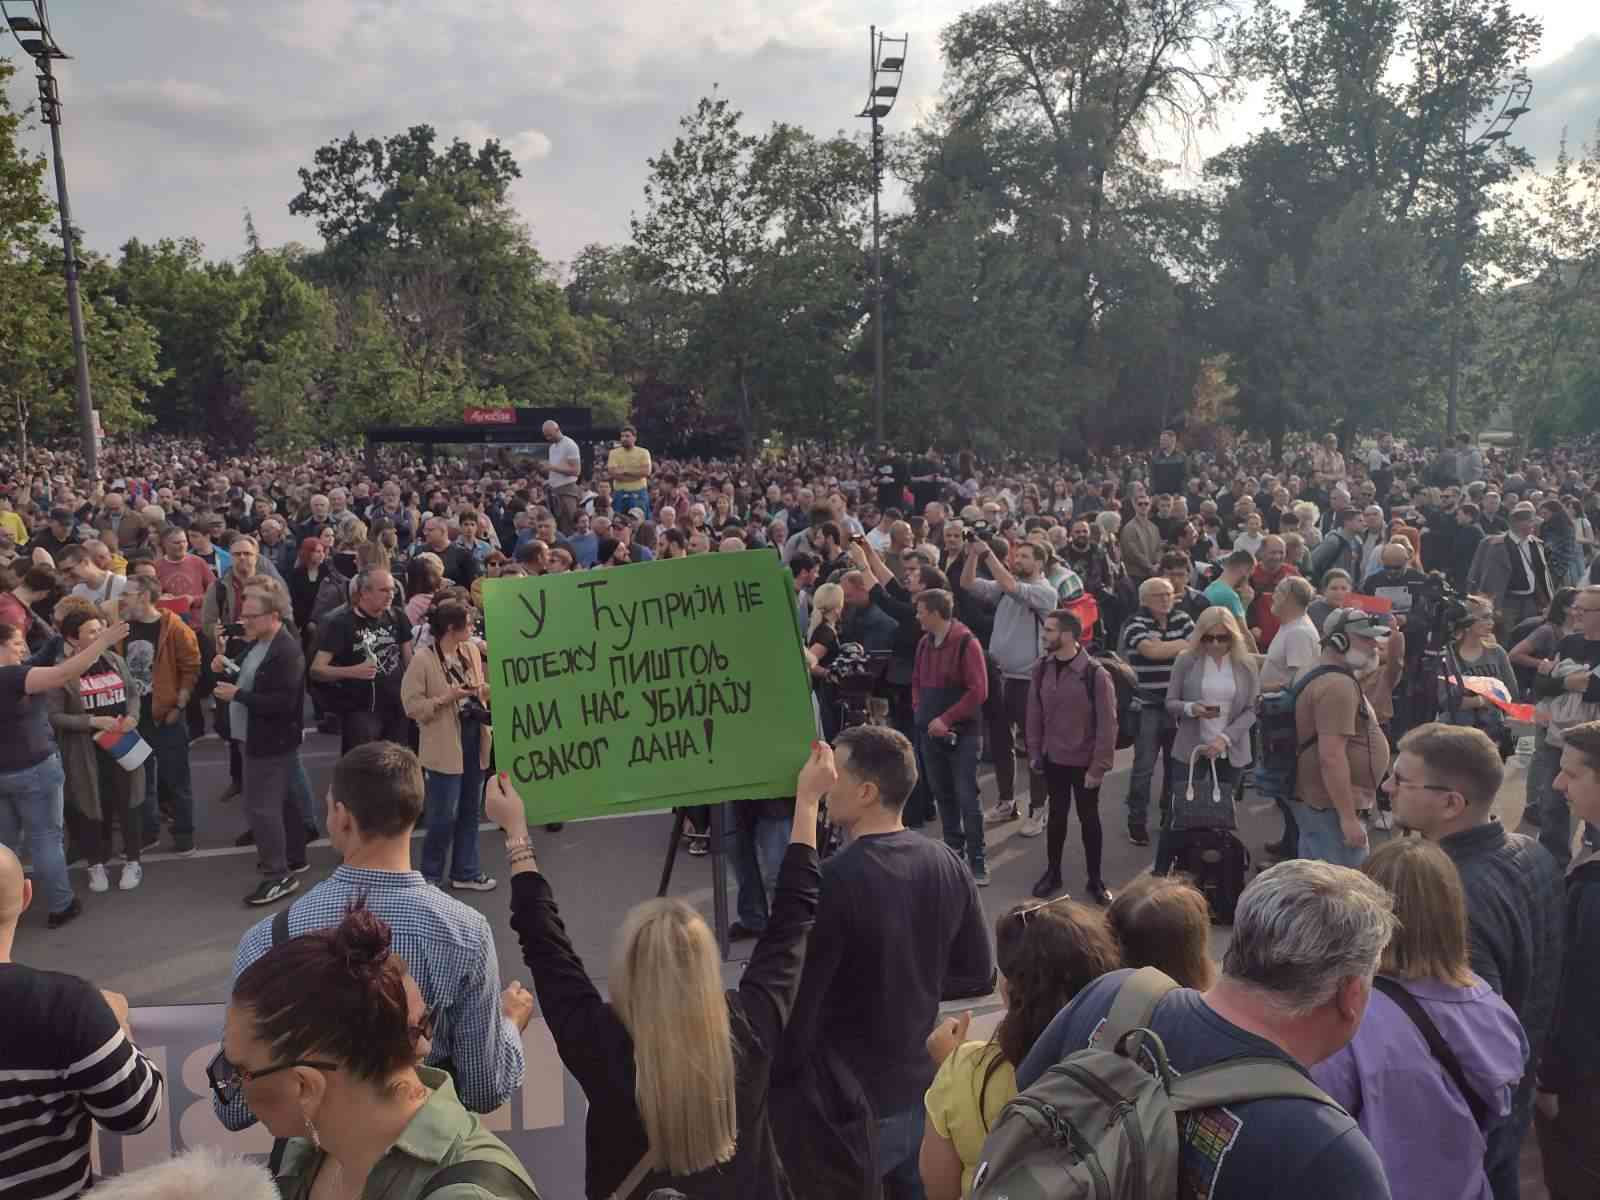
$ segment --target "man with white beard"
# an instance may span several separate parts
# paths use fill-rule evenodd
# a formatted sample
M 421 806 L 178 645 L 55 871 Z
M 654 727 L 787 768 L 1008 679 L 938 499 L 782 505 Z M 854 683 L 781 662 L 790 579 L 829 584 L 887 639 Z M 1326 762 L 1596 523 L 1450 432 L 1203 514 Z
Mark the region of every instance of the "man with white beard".
M 1390 747 L 1357 677 L 1375 665 L 1390 631 L 1386 618 L 1351 608 L 1338 608 L 1323 621 L 1319 666 L 1330 667 L 1299 690 L 1295 706 L 1296 739 L 1299 751 L 1292 808 L 1299 828 L 1299 856 L 1358 868 L 1368 855 L 1368 835 L 1359 813 L 1375 806 L 1377 787 L 1384 777 L 1390 760 Z

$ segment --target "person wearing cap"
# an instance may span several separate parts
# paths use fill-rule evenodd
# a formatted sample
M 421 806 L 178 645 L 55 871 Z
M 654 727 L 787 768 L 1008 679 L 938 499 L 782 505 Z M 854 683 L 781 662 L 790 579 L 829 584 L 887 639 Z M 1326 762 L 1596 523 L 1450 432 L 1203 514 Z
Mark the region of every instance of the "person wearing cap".
M 1295 705 L 1296 741 L 1300 747 L 1293 810 L 1298 831 L 1300 857 L 1357 867 L 1368 857 L 1368 833 L 1359 815 L 1375 805 L 1377 788 L 1389 765 L 1390 746 L 1357 677 L 1377 665 L 1390 632 L 1387 618 L 1352 608 L 1340 608 L 1327 615 L 1322 628 L 1322 652 L 1317 665 L 1331 668 L 1300 688 Z
M 1480 541 L 1467 573 L 1467 591 L 1489 597 L 1496 611 L 1497 631 L 1502 637 L 1522 622 L 1545 611 L 1555 593 L 1546 545 L 1534 533 L 1537 523 L 1537 509 L 1531 501 L 1519 501 L 1509 513 L 1509 533 L 1486 536 Z
M 49 511 L 47 526 L 36 535 L 26 548 L 29 554 L 38 549 L 44 549 L 55 561 L 68 546 L 77 544 L 75 515 L 68 508 L 56 507 Z

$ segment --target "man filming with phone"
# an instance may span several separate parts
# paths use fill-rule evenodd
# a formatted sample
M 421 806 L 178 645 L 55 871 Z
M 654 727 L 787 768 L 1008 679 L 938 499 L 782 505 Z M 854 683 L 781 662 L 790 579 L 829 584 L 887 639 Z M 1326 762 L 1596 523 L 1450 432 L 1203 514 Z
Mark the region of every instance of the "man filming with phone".
M 1027 761 L 1025 738 L 1028 696 L 1032 671 L 1041 654 L 1044 618 L 1056 609 L 1057 593 L 1043 574 L 1049 555 L 1033 543 L 1021 542 L 1011 546 L 1009 570 L 988 543 L 978 539 L 969 545 L 963 559 L 960 588 L 977 602 L 994 609 L 993 630 L 989 642 L 989 654 L 1001 677 L 1005 737 L 992 746 L 1000 795 L 985 824 L 1001 824 L 1018 816 L 1015 795 L 1003 785 L 1014 780 L 1014 772 L 1000 770 L 1000 758 L 1015 756 Z M 1043 773 L 1029 768 L 1029 812 L 1020 832 L 1033 838 L 1043 832 L 1046 791 Z M 980 562 L 988 570 L 989 580 L 977 575 Z

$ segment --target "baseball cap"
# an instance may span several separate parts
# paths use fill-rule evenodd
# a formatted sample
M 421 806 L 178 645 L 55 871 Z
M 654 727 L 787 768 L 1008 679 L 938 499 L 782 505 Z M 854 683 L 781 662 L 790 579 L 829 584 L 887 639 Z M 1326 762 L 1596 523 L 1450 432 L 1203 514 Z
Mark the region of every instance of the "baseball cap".
M 1370 613 L 1356 608 L 1342 608 L 1333 611 L 1324 619 L 1322 632 L 1324 642 L 1338 633 L 1377 640 L 1387 639 L 1392 631 L 1387 615 Z

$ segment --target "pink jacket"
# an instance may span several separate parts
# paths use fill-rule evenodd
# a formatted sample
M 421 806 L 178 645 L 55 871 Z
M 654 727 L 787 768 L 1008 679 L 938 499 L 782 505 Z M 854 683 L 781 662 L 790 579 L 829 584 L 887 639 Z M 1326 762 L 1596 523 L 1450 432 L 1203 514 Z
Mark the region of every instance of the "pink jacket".
M 1052 656 L 1045 656 L 1035 665 L 1029 685 L 1026 721 L 1026 742 L 1031 763 L 1046 761 L 1059 766 L 1088 767 L 1091 775 L 1102 776 L 1112 768 L 1118 730 L 1117 695 L 1111 674 L 1082 649 L 1074 659 L 1060 666 Z M 1092 709 L 1089 692 L 1090 684 L 1095 688 Z

